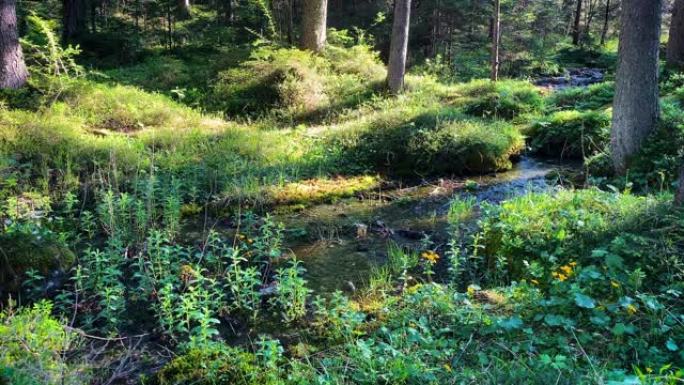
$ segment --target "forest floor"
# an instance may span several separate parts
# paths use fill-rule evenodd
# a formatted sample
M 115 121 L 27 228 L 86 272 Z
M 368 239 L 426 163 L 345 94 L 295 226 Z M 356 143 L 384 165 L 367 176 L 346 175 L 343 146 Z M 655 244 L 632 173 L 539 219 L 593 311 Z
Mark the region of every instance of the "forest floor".
M 663 82 L 663 121 L 625 180 L 611 175 L 607 150 L 613 87 L 608 71 L 593 83 L 553 90 L 524 80 L 444 82 L 423 73 L 408 76 L 406 93 L 394 98 L 381 91 L 384 67 L 368 46 L 331 46 L 321 57 L 293 49 L 260 47 L 251 52 L 216 50 L 205 54 L 153 55 L 132 67 L 91 71 L 77 78 L 46 77 L 29 89 L 2 96 L 0 139 L 0 248 L 3 252 L 0 293 L 19 302 L 20 308 L 9 306 L 0 319 L 0 377 L 12 383 L 84 383 L 86 378 L 109 383 L 179 384 L 678 384 L 684 379 L 684 216 L 671 203 L 680 147 L 684 141 L 684 84 L 676 75 Z

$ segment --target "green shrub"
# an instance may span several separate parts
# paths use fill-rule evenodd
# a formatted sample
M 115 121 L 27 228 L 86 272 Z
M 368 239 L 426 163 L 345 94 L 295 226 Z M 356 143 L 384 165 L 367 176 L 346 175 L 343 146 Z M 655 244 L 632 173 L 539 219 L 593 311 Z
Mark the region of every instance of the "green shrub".
M 568 109 L 585 111 L 586 110 L 600 110 L 611 106 L 614 96 L 614 82 L 601 82 L 603 83 L 594 84 L 587 87 L 573 87 L 555 91 L 548 99 L 549 109 L 557 108 L 560 109 Z
M 304 117 L 328 108 L 334 100 L 335 105 L 352 103 L 355 99 L 367 94 L 374 88 L 374 83 L 380 81 L 385 73 L 378 56 L 365 45 L 342 47 L 330 45 L 322 56 L 315 55 L 310 52 L 293 49 L 263 47 L 253 52 L 250 60 L 243 63 L 238 67 L 220 73 L 218 81 L 214 87 L 211 98 L 216 100 L 217 107 L 231 115 L 238 114 L 259 115 L 274 109 L 288 117 Z
M 476 80 L 457 87 L 458 95 L 452 104 L 462 108 L 466 114 L 481 117 L 489 117 L 507 119 L 512 119 L 521 115 L 540 111 L 544 103 L 540 90 L 529 82 L 509 80 L 494 82 L 487 80 Z
M 490 123 L 473 120 L 466 120 L 447 122 L 435 122 L 430 119 L 431 125 L 422 125 L 420 119 L 416 122 L 408 122 L 398 125 L 375 125 L 369 130 L 356 134 L 348 134 L 341 144 L 348 152 L 346 157 L 378 171 L 392 175 L 405 176 L 415 176 L 429 174 L 478 174 L 511 168 L 511 158 L 521 152 L 524 146 L 522 135 L 515 127 L 505 122 Z
M 666 211 L 662 201 L 652 197 L 638 197 L 633 195 L 604 192 L 594 189 L 575 191 L 563 190 L 554 195 L 542 194 L 525 195 L 503 203 L 500 207 L 491 209 L 484 217 L 481 238 L 486 251 L 488 266 L 492 268 L 499 263 L 499 270 L 507 271 L 512 279 L 520 279 L 526 265 L 534 264 L 548 270 L 573 261 L 579 263 L 602 263 L 591 254 L 593 250 L 603 245 L 609 245 L 616 236 L 631 232 L 637 233 L 654 226 Z M 637 264 L 655 269 L 664 267 L 659 263 L 646 263 L 647 259 L 654 257 L 648 248 L 643 248 L 640 255 L 634 255 L 635 260 L 629 261 L 631 267 Z M 651 276 L 657 278 L 657 273 Z
M 585 158 L 604 151 L 609 141 L 610 133 L 611 118 L 609 114 L 602 112 L 582 112 L 574 110 L 557 112 L 546 117 L 535 121 L 531 124 L 525 133 L 529 138 L 531 147 L 533 151 L 547 155 L 562 158 Z
M 11 307 L 0 314 L 0 383 L 23 385 L 39 384 L 44 385 L 74 385 L 87 383 L 91 374 L 86 366 L 69 362 L 68 358 L 71 351 L 80 348 L 83 339 L 75 332 L 66 330 L 62 324 L 51 315 L 52 305 L 48 302 L 39 302 L 32 307 L 28 307 L 15 311 Z

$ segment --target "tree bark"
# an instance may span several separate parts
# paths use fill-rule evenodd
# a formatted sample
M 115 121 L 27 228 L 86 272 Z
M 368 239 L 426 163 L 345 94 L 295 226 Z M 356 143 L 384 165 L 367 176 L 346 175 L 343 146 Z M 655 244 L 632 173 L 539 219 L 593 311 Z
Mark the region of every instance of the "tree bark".
M 0 88 L 8 88 L 15 89 L 20 88 L 26 84 L 28 76 L 28 72 L 24 60 L 23 54 L 19 40 L 17 25 L 16 10 L 16 0 L 0 0 Z
M 669 33 L 669 39 L 667 47 L 667 66 L 674 68 L 680 68 L 684 67 L 684 0 L 676 0 L 673 7 L 671 25 Z
M 582 0 L 577 0 L 577 4 L 573 29 L 573 45 L 579 45 L 580 41 L 581 34 L 581 30 L 580 26 L 581 22 L 582 4 Z
M 604 22 L 601 36 L 600 45 L 605 45 L 606 40 L 609 26 L 610 16 L 610 12 L 611 0 L 606 0 L 606 5 L 604 18 Z
M 491 69 L 491 80 L 497 82 L 499 77 L 499 64 L 500 66 L 499 58 L 500 36 L 500 0 L 494 0 L 494 13 L 492 27 L 492 46 Z
M 325 47 L 327 37 L 326 33 L 327 23 L 327 4 L 328 0 L 302 0 L 302 26 L 300 46 L 303 49 L 312 51 L 318 53 L 322 51 Z
M 86 27 L 86 6 L 84 0 L 62 0 L 63 11 L 63 24 L 62 37 L 64 42 L 71 42 L 85 31 Z
M 394 94 L 400 93 L 404 86 L 404 80 L 407 60 L 410 22 L 411 4 L 411 0 L 395 0 L 393 27 L 392 32 L 390 48 L 387 82 L 390 92 Z
M 178 0 L 177 9 L 177 13 L 179 18 L 184 19 L 188 19 L 191 15 L 191 7 L 190 0 Z
M 684 205 L 684 166 L 680 169 L 679 180 L 679 186 L 677 192 L 675 196 L 675 205 L 680 206 L 680 207 Z
M 629 159 L 639 151 L 643 142 L 654 130 L 658 121 L 660 112 L 658 86 L 659 44 L 662 16 L 661 12 L 662 0 L 623 0 L 618 66 L 616 77 L 616 92 L 614 102 L 611 138 L 611 149 L 614 166 L 618 174 L 623 174 L 627 171 Z

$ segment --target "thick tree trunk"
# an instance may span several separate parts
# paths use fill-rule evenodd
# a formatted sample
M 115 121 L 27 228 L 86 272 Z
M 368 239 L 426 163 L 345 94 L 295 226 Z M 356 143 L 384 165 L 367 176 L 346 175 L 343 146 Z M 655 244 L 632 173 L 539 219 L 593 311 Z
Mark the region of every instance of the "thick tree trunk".
M 684 0 L 676 0 L 673 8 L 671 25 L 669 33 L 669 39 L 667 47 L 667 65 L 674 68 L 680 68 L 684 67 Z
M 500 66 L 499 57 L 500 35 L 500 0 L 494 0 L 494 13 L 492 25 L 492 46 L 491 69 L 491 80 L 497 82 L 499 75 L 499 64 Z
M 408 45 L 410 24 L 411 0 L 395 0 L 393 27 L 392 32 L 389 57 L 387 85 L 391 93 L 396 94 L 400 93 L 404 86 L 404 81 L 408 50 Z
M 86 5 L 84 0 L 62 0 L 63 12 L 63 29 L 62 37 L 64 42 L 71 42 L 85 31 L 86 27 Z
M 611 141 L 611 150 L 615 169 L 620 174 L 626 173 L 629 159 L 639 151 L 643 142 L 656 127 L 659 117 L 658 68 L 662 0 L 624 0 L 622 7 L 621 30 L 620 34 L 618 67 L 616 75 L 616 92 L 614 102 Z
M 579 45 L 580 41 L 581 33 L 580 23 L 581 24 L 582 2 L 584 0 L 577 0 L 577 5 L 575 13 L 575 17 L 573 29 L 573 44 L 575 45 Z
M 16 89 L 26 85 L 28 74 L 19 40 L 17 25 L 16 10 L 16 4 L 15 0 L 0 0 L 0 88 L 9 88 Z
M 177 9 L 178 17 L 182 19 L 189 18 L 191 15 L 191 9 L 190 0 L 178 0 Z
M 327 4 L 328 0 L 302 0 L 302 26 L 300 46 L 303 49 L 315 52 L 321 52 L 325 47 L 327 37 L 326 33 L 327 23 Z
M 608 32 L 610 17 L 610 12 L 611 0 L 606 0 L 606 5 L 604 17 L 604 22 L 601 36 L 600 45 L 605 45 L 606 40 Z
M 679 185 L 675 198 L 675 204 L 678 206 L 684 206 L 684 166 L 680 169 L 679 180 Z

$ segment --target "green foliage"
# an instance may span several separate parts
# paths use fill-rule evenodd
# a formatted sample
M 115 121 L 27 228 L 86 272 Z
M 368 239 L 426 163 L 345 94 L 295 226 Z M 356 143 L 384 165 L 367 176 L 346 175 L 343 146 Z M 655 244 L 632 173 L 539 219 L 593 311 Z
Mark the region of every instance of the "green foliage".
M 473 120 L 440 121 L 439 117 L 428 116 L 417 121 L 403 122 L 395 126 L 395 122 L 376 122 L 371 130 L 362 132 L 355 136 L 350 133 L 341 138 L 342 145 L 352 152 L 350 159 L 354 159 L 361 165 L 371 166 L 375 169 L 392 175 L 409 176 L 432 174 L 478 174 L 511 168 L 511 157 L 520 153 L 524 145 L 522 136 L 514 126 L 505 122 L 489 122 Z
M 576 158 L 583 159 L 605 151 L 605 147 L 609 140 L 610 134 L 611 116 L 607 113 L 590 111 L 584 112 L 573 110 L 555 112 L 546 117 L 533 121 L 525 133 L 530 139 L 530 146 L 533 151 L 547 155 L 562 158 Z
M 229 114 L 247 114 L 258 115 L 273 110 L 287 118 L 301 118 L 320 113 L 339 104 L 347 104 L 352 103 L 372 91 L 373 83 L 382 79 L 384 70 L 376 54 L 363 44 L 349 47 L 330 46 L 322 56 L 296 49 L 274 48 L 266 46 L 253 51 L 250 60 L 243 63 L 238 67 L 221 73 L 212 93 L 211 99 L 220 105 L 215 109 L 224 111 Z
M 549 96 L 548 101 L 548 109 L 568 109 L 584 111 L 591 110 L 600 110 L 609 107 L 612 103 L 614 95 L 614 82 L 601 82 L 603 83 L 594 84 L 587 87 L 572 87 L 556 91 Z
M 477 80 L 463 85 L 457 89 L 459 93 L 456 97 L 456 101 L 466 114 L 481 117 L 488 117 L 506 119 L 512 119 L 521 115 L 540 111 L 543 107 L 544 101 L 538 88 L 527 82 L 509 80 L 496 82 L 485 80 Z
M 0 382 L 9 384 L 24 385 L 42 384 L 47 385 L 76 385 L 88 380 L 91 374 L 88 368 L 84 365 L 80 365 L 67 359 L 68 354 L 80 348 L 83 339 L 75 332 L 67 329 L 56 319 L 51 316 L 52 306 L 49 302 L 42 301 L 32 306 L 16 310 L 11 307 L 0 314 Z

